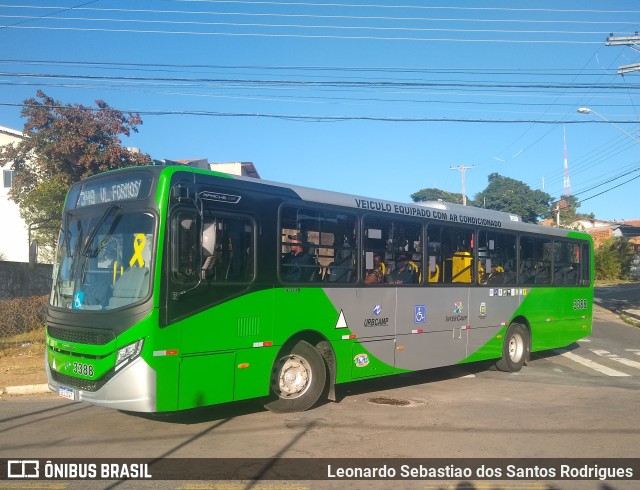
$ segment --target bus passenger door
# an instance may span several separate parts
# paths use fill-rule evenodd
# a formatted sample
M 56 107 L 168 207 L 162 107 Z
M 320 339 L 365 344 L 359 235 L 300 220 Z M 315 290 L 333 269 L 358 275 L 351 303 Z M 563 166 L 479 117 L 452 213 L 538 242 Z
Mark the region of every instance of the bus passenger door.
M 378 287 L 353 289 L 339 288 L 327 288 L 325 291 L 340 314 L 335 332 L 338 339 L 355 335 L 355 339 L 350 352 L 342 355 L 348 355 L 351 366 L 351 379 L 358 379 L 392 373 L 394 368 L 395 348 L 395 288 Z
M 396 319 L 397 340 L 396 349 L 396 367 L 400 369 L 417 370 L 453 365 L 465 359 L 467 346 L 468 304 L 468 288 L 398 288 Z
M 502 341 L 494 341 L 500 330 L 506 327 L 519 306 L 521 290 L 512 285 L 499 284 L 500 287 L 485 286 L 470 289 L 469 314 L 469 331 L 468 356 L 473 360 L 496 358 L 500 357 L 502 353 Z M 493 338 L 494 342 L 490 342 Z

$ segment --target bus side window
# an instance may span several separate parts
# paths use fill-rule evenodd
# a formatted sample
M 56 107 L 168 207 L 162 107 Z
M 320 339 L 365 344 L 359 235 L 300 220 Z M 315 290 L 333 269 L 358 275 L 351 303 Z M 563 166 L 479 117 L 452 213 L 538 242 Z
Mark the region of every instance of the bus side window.
M 232 283 L 239 282 L 249 282 L 253 276 L 253 225 L 251 221 L 243 217 L 215 216 L 205 216 L 202 237 L 203 260 L 200 270 L 201 279 L 211 283 L 228 282 Z
M 574 243 L 563 241 L 554 241 L 554 266 L 553 285 L 578 285 L 580 277 L 580 245 Z
M 438 282 L 449 283 L 462 283 L 469 284 L 475 282 L 473 257 L 474 251 L 474 232 L 470 229 L 460 227 L 442 226 L 429 226 L 428 233 L 428 245 L 430 270 L 429 281 L 434 283 L 435 266 L 432 270 L 433 259 L 431 257 L 435 256 L 435 264 L 439 269 Z
M 176 282 L 183 285 L 194 283 L 197 279 L 198 262 L 197 251 L 199 246 L 198 227 L 198 220 L 195 212 L 189 211 L 180 211 L 173 215 L 171 225 L 171 267 L 172 279 Z
M 589 286 L 591 281 L 590 270 L 590 260 L 591 252 L 589 243 L 583 243 L 581 246 L 581 251 L 580 255 L 581 259 L 580 262 L 581 266 L 580 281 L 580 285 L 585 286 Z
M 284 206 L 280 213 L 280 239 L 279 278 L 285 283 L 320 283 L 324 282 L 341 283 L 351 283 L 357 279 L 356 259 L 357 229 L 355 215 L 310 207 Z
M 520 236 L 520 282 L 524 284 L 551 284 L 551 270 L 552 248 L 551 240 L 526 236 Z
M 441 238 L 441 226 L 429 226 L 427 232 L 427 281 L 430 283 L 436 283 L 443 282 L 444 276 L 444 269 L 442 263 Z
M 515 284 L 516 278 L 514 267 L 516 260 L 516 239 L 515 235 L 498 232 L 487 231 L 481 230 L 478 234 L 478 280 L 480 284 L 494 285 L 511 284 Z
M 418 222 L 404 221 L 395 221 L 388 219 L 365 217 L 364 222 L 364 231 L 363 280 L 365 285 L 377 285 L 391 282 L 395 284 L 417 284 L 422 282 L 423 252 L 422 224 Z M 394 279 L 397 259 L 402 256 L 406 257 L 406 270 L 410 273 L 405 275 L 402 280 Z
M 377 286 L 385 284 L 389 272 L 391 268 L 388 262 L 387 255 L 391 255 L 389 250 L 393 241 L 392 238 L 392 224 L 390 220 L 370 217 L 365 217 L 363 222 L 364 232 L 363 240 L 364 250 L 364 255 L 362 263 L 362 276 L 364 284 L 370 286 Z

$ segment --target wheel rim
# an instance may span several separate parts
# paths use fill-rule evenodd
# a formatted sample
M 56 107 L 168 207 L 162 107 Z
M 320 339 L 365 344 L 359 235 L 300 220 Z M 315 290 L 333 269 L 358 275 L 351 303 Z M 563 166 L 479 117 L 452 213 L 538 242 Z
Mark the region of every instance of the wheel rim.
M 515 334 L 510 337 L 508 347 L 508 351 L 510 359 L 515 363 L 519 362 L 523 355 L 524 351 L 524 341 L 522 335 Z
M 283 398 L 296 398 L 302 396 L 308 389 L 312 381 L 312 371 L 308 363 L 304 358 L 295 355 L 291 355 L 284 359 L 278 372 L 277 377 L 274 381 L 274 387 L 277 394 Z

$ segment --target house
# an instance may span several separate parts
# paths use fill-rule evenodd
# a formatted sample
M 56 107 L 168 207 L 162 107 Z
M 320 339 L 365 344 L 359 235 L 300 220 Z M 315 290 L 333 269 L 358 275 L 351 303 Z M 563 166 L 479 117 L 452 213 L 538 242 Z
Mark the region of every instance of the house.
M 175 162 L 198 168 L 206 169 L 234 175 L 246 176 L 260 179 L 259 173 L 252 162 L 228 162 L 212 163 L 205 159 L 187 159 L 185 160 L 178 160 Z
M 578 229 L 586 232 L 592 236 L 596 247 L 606 240 L 612 237 L 624 237 L 628 239 L 636 254 L 640 253 L 640 220 L 616 221 L 607 221 L 590 218 L 579 218 L 569 227 L 573 229 Z
M 2 225 L 2 233 L 0 233 L 0 256 L 4 261 L 23 262 L 27 262 L 29 253 L 28 234 L 28 226 L 20 216 L 18 205 L 8 198 L 8 193 L 12 186 L 14 172 L 11 168 L 12 164 L 8 163 L 2 167 L 2 185 L 0 188 L 0 213 Z M 12 129 L 0 126 L 0 146 L 19 142 L 23 137 L 22 132 Z
M 618 237 L 623 237 L 628 238 L 630 243 L 633 247 L 636 254 L 640 254 L 640 220 L 627 220 L 629 221 L 616 222 L 612 229 L 613 236 Z

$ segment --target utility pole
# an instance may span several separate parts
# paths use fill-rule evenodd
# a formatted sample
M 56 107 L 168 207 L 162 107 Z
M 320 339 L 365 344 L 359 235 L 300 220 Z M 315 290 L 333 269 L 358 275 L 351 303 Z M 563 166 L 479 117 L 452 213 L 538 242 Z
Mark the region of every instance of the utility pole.
M 564 171 L 563 186 L 563 190 L 562 195 L 571 195 L 571 189 L 569 176 L 568 161 L 567 155 L 566 136 L 566 125 L 564 128 Z
M 451 166 L 450 169 L 453 170 L 458 170 L 461 172 L 462 178 L 462 189 L 463 205 L 466 206 L 466 201 L 465 180 L 465 171 L 469 169 L 474 168 L 474 165 L 468 166 L 460 165 L 458 166 Z
M 627 36 L 615 37 L 612 32 L 607 38 L 605 42 L 605 46 L 628 46 L 637 51 L 640 51 L 640 35 L 636 31 L 634 36 Z M 632 64 L 628 65 L 623 65 L 618 67 L 618 74 L 621 75 L 632 72 L 640 71 L 640 64 Z

